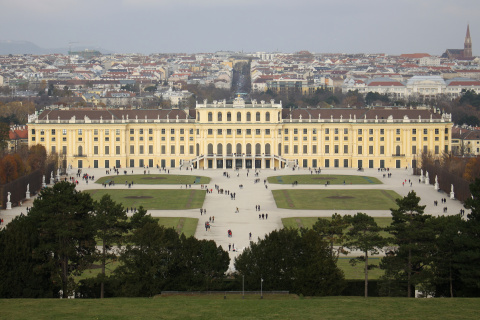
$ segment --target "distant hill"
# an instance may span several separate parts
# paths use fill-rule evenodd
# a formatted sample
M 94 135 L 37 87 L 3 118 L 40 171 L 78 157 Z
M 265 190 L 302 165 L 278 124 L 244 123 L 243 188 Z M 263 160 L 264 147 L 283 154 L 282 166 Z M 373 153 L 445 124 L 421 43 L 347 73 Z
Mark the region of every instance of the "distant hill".
M 26 41 L 0 40 L 0 55 L 17 54 L 51 54 L 55 53 L 64 54 L 68 54 L 69 48 L 43 48 L 39 46 L 34 43 Z M 82 51 L 86 49 L 92 49 L 97 50 L 104 54 L 113 53 L 110 51 L 99 48 L 87 47 L 71 47 L 72 51 Z
M 31 42 L 25 41 L 0 40 L 0 55 L 17 54 L 44 54 L 48 51 Z

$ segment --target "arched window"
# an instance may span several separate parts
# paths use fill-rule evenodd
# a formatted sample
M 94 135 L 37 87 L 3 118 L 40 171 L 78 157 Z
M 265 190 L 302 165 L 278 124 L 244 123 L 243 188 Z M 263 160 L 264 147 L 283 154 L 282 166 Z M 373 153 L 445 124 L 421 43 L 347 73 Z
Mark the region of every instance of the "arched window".
M 229 121 L 230 123 L 231 119 L 231 112 L 227 112 L 227 121 Z
M 82 146 L 78 146 L 78 155 L 81 156 L 83 155 L 83 147 Z
M 281 114 L 282 113 L 278 112 L 278 120 L 276 121 L 280 122 L 281 118 Z
M 396 146 L 396 155 L 400 155 L 401 151 L 401 150 L 400 146 Z
M 231 155 L 232 153 L 232 146 L 229 142 L 227 145 L 227 149 L 226 151 L 227 155 Z
M 241 117 L 242 119 L 241 115 L 241 112 L 237 112 L 237 122 L 241 122 Z
M 197 112 L 197 121 L 200 121 L 200 114 L 201 113 Z
M 257 155 L 261 155 L 261 146 L 258 142 L 255 146 L 255 154 Z
M 265 120 L 266 122 L 270 122 L 270 113 L 268 112 L 266 112 L 265 116 Z
M 236 146 L 236 153 L 237 155 L 241 155 L 242 153 L 242 146 L 239 142 Z
M 198 142 L 196 145 L 196 156 L 199 156 L 199 150 L 200 148 Z
M 265 146 L 265 155 L 270 155 L 271 153 L 270 146 L 271 145 L 267 143 Z
M 247 112 L 246 117 L 246 121 L 249 122 L 251 121 L 251 113 L 249 112 Z
M 252 153 L 251 149 L 251 145 L 249 142 L 246 146 L 246 154 L 249 155 Z
M 223 146 L 220 142 L 217 146 L 217 155 L 222 155 L 223 153 Z
M 219 112 L 217 115 L 217 121 L 221 122 L 222 120 L 222 112 Z
M 256 112 L 256 121 L 259 122 L 260 120 L 260 112 Z
M 208 115 L 208 122 L 212 122 L 213 121 L 212 117 L 213 118 L 212 112 L 209 112 Z
M 208 144 L 207 151 L 208 149 L 208 155 L 212 155 L 213 153 L 213 144 Z

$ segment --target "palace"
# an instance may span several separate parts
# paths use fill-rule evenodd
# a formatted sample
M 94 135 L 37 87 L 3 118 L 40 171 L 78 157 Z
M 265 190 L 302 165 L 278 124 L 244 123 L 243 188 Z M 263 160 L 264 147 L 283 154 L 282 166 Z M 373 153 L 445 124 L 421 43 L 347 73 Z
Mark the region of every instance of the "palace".
M 159 167 L 172 168 L 185 167 L 226 169 L 245 168 L 278 168 L 295 165 L 305 168 L 345 167 L 360 168 L 415 167 L 423 152 L 438 156 L 451 150 L 451 115 L 443 114 L 427 108 L 388 107 L 374 107 L 363 109 L 341 108 L 313 108 L 287 109 L 274 101 L 258 103 L 254 100 L 249 103 L 239 97 L 231 103 L 220 101 L 197 103 L 195 109 L 158 109 L 152 110 L 132 109 L 49 109 L 29 117 L 29 146 L 37 144 L 45 145 L 47 152 L 59 154 L 62 167 L 94 168 Z

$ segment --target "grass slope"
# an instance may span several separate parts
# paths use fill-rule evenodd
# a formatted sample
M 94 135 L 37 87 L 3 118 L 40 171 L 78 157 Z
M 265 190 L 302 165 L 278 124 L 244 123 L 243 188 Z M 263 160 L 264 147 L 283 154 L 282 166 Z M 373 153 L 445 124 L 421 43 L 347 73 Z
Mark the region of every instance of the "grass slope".
M 397 207 L 394 199 L 402 197 L 395 192 L 390 190 L 366 189 L 357 190 L 351 189 L 341 190 L 337 189 L 315 190 L 297 189 L 293 190 L 281 189 L 272 191 L 277 207 L 289 209 L 322 210 L 386 210 Z
M 159 210 L 176 210 L 200 208 L 203 204 L 205 198 L 206 192 L 205 190 L 182 189 L 167 189 L 163 190 L 155 189 L 110 189 L 100 189 L 88 190 L 94 200 L 99 201 L 104 194 L 109 194 L 114 202 L 121 203 L 124 207 L 133 208 L 137 208 L 142 205 L 145 209 L 150 210 L 154 209 Z
M 125 184 L 125 180 L 129 183 L 134 182 L 134 184 L 154 184 L 152 185 L 161 184 L 207 184 L 210 182 L 210 178 L 208 177 L 189 175 L 158 174 L 147 174 L 145 175 L 116 175 L 106 176 L 99 179 L 95 182 L 99 184 L 108 183 L 111 181 L 115 182 L 117 184 Z
M 338 185 L 349 184 L 382 184 L 382 182 L 376 178 L 372 177 L 365 176 L 349 175 L 338 175 L 316 174 L 309 175 L 292 175 L 278 176 L 268 177 L 267 179 L 269 183 L 278 184 L 291 184 L 296 181 L 300 184 L 319 184 L 324 185 L 328 182 L 333 185 Z
M 294 295 L 264 295 L 264 299 L 260 299 L 258 295 L 246 295 L 244 300 L 240 295 L 229 295 L 224 299 L 223 294 L 185 297 L 181 296 L 174 296 L 154 298 L 131 298 L 71 300 L 47 299 L 16 299 L 0 300 L 1 319 L 60 319 L 64 320 L 71 319 L 196 319 L 373 319 L 436 319 L 478 319 L 478 314 L 480 310 L 480 300 L 471 298 L 451 299 L 364 298 L 360 297 L 340 297 L 306 298 L 302 299 Z

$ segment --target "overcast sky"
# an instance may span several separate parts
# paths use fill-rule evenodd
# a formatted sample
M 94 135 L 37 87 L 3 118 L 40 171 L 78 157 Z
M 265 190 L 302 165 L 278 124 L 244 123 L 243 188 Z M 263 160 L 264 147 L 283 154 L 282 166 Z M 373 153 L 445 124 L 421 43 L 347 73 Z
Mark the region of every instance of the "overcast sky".
M 474 0 L 304 0 L 0 0 L 0 40 L 19 40 L 30 41 L 44 48 L 68 47 L 68 42 L 77 42 L 79 47 L 94 46 L 117 52 L 131 53 L 138 52 L 146 54 L 158 52 L 211 52 L 226 50 L 250 52 L 259 51 L 272 51 L 291 52 L 306 50 L 313 52 L 380 53 L 393 54 L 423 52 L 439 55 L 449 48 L 458 49 L 463 48 L 466 27 L 469 22 L 473 45 L 473 54 L 480 54 L 480 0 Z

